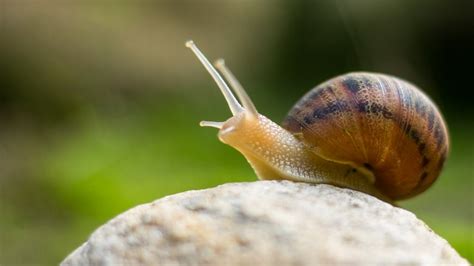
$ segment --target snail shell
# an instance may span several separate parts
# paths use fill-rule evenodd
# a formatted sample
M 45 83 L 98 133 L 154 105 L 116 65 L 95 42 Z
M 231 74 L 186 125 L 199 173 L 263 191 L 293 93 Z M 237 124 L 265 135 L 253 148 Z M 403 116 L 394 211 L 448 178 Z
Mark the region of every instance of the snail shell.
M 374 184 L 382 193 L 395 200 L 412 197 L 426 190 L 437 178 L 445 160 L 449 149 L 449 140 L 446 126 L 440 112 L 430 99 L 415 86 L 396 77 L 380 74 L 360 72 L 342 75 L 325 82 L 311 90 L 299 100 L 289 112 L 283 123 L 283 127 L 297 136 L 316 154 L 328 160 L 363 167 L 373 173 L 375 177 Z

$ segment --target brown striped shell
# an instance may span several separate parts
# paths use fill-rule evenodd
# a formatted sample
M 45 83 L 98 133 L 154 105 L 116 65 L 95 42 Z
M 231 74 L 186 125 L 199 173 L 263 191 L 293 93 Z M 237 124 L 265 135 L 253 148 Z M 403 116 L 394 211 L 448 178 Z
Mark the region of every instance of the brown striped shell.
M 303 96 L 289 112 L 282 126 L 299 137 L 317 154 L 329 160 L 348 163 L 369 169 L 375 175 L 375 186 L 384 194 L 394 200 L 409 198 L 426 190 L 437 178 L 445 160 L 449 149 L 449 141 L 446 125 L 437 108 L 430 99 L 415 86 L 403 80 L 387 75 L 360 72 L 341 75 L 319 85 Z

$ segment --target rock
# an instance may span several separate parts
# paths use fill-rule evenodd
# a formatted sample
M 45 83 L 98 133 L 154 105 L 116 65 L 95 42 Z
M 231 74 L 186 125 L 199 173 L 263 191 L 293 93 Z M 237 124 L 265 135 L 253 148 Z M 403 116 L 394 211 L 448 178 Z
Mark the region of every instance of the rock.
M 134 265 L 138 264 L 159 265 L 330 265 L 339 264 L 362 265 L 469 265 L 451 246 L 411 213 L 359 192 L 327 185 L 314 185 L 284 181 L 257 181 L 259 182 L 226 184 L 210 189 L 185 192 L 160 199 L 152 203 L 138 206 L 118 216 L 96 230 L 87 241 L 64 260 L 61 265 Z

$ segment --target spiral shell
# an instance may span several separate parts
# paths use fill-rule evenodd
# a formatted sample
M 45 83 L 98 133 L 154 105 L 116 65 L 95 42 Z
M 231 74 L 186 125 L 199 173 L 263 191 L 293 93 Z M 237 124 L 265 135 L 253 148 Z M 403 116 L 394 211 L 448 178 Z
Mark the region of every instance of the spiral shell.
M 415 86 L 396 77 L 380 74 L 359 72 L 341 75 L 323 83 L 310 91 L 300 99 L 290 111 L 283 123 L 283 127 L 299 137 L 315 154 L 332 161 L 347 163 L 370 170 L 375 176 L 374 186 L 393 200 L 408 198 L 425 191 L 437 178 L 445 160 L 449 149 L 448 133 L 443 119 L 437 108 L 429 98 Z

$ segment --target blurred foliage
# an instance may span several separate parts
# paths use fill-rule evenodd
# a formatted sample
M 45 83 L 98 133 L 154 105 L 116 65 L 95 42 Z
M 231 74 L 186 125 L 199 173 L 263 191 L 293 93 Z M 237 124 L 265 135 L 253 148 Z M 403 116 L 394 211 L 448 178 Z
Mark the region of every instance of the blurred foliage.
M 223 56 L 252 96 L 260 112 L 279 122 L 295 101 L 311 87 L 332 76 L 355 70 L 365 70 L 394 74 L 418 84 L 439 104 L 448 122 L 451 134 L 452 150 L 443 174 L 431 189 L 417 197 L 400 204 L 422 219 L 436 232 L 447 239 L 464 257 L 474 262 L 474 140 L 471 70 L 474 59 L 474 3 L 470 1 L 397 1 L 393 0 L 333 1 L 221 1 L 165 0 L 113 1 L 2 0 L 0 4 L 0 202 L 0 264 L 38 263 L 43 264 L 57 263 L 82 243 L 95 228 L 126 209 L 181 191 L 211 187 L 224 183 L 256 180 L 255 175 L 246 161 L 238 152 L 218 141 L 215 130 L 198 128 L 198 122 L 203 119 L 221 121 L 229 117 L 229 111 L 208 75 L 183 43 L 192 37 L 210 58 Z

